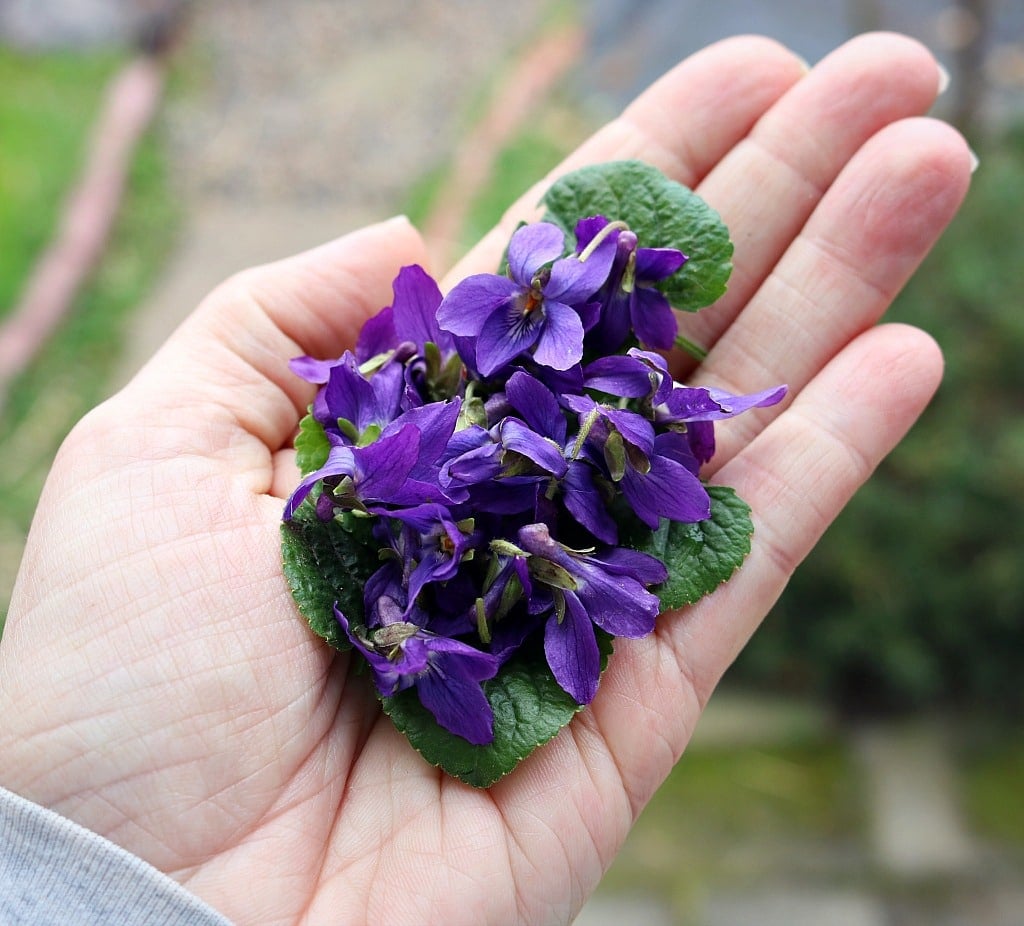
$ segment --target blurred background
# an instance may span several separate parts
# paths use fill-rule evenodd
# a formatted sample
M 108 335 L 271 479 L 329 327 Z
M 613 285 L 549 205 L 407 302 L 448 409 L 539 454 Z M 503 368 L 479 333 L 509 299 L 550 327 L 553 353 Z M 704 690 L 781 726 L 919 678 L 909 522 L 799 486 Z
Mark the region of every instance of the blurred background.
M 468 2 L 260 0 L 189 4 L 180 0 L 0 0 L 0 625 L 37 497 L 54 451 L 75 420 L 126 380 L 210 287 L 237 270 L 317 244 L 373 220 L 406 211 L 429 235 L 439 271 L 481 234 L 513 199 L 661 72 L 710 41 L 744 31 L 773 35 L 813 63 L 852 34 L 880 28 L 909 32 L 934 50 L 953 77 L 935 112 L 964 130 L 981 163 L 963 211 L 895 305 L 891 317 L 927 327 L 946 350 L 947 378 L 924 418 L 827 535 L 725 681 L 683 762 L 651 805 L 579 923 L 890 926 L 901 924 L 1024 925 L 1024 329 L 1024 5 L 1018 0 L 781 0 L 772 4 L 539 0 Z

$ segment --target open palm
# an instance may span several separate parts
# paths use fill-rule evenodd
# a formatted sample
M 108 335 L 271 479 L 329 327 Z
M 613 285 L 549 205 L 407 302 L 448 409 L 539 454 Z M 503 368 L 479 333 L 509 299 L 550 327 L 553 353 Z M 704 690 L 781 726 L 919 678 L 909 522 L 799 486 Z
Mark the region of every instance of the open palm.
M 680 756 L 714 686 L 826 526 L 918 415 L 938 383 L 942 361 L 932 339 L 911 328 L 875 324 L 958 207 L 967 185 L 971 154 L 954 130 L 921 116 L 935 100 L 940 72 L 925 49 L 899 36 L 865 36 L 845 45 L 810 72 L 786 50 L 764 39 L 744 38 L 720 43 L 687 60 L 587 143 L 560 170 L 599 160 L 639 156 L 697 191 L 722 214 L 737 246 L 730 293 L 716 306 L 683 322 L 687 337 L 712 349 L 698 369 L 678 368 L 691 381 L 741 393 L 787 381 L 788 401 L 724 425 L 709 478 L 735 487 L 753 507 L 756 530 L 751 557 L 732 581 L 695 607 L 662 617 L 652 637 L 620 642 L 592 707 L 489 791 L 475 791 L 428 766 L 380 714 L 369 679 L 323 645 L 299 619 L 281 572 L 278 528 L 283 500 L 297 479 L 289 443 L 312 388 L 287 371 L 292 355 L 336 356 L 352 342 L 363 319 L 391 300 L 390 282 L 401 265 L 427 262 L 420 237 L 402 220 L 377 225 L 292 259 L 246 272 L 214 292 L 128 387 L 83 420 L 63 447 L 47 485 L 25 557 L 0 654 L 0 783 L 99 832 L 156 865 L 238 923 L 544 923 L 569 921 L 608 867 L 636 816 Z M 514 222 L 530 216 L 539 188 L 456 271 L 491 269 Z

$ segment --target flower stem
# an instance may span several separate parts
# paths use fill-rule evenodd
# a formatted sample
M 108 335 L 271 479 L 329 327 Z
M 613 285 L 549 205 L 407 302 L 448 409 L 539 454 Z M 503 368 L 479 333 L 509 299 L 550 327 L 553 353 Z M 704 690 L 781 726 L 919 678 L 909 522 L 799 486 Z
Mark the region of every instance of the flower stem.
M 615 220 L 610 222 L 600 229 L 584 250 L 579 257 L 580 262 L 586 261 L 600 245 L 612 232 L 628 230 L 629 226 L 625 221 L 619 220 Z
M 673 346 L 689 354 L 699 361 L 705 360 L 709 354 L 707 349 L 693 342 L 681 335 L 677 335 Z

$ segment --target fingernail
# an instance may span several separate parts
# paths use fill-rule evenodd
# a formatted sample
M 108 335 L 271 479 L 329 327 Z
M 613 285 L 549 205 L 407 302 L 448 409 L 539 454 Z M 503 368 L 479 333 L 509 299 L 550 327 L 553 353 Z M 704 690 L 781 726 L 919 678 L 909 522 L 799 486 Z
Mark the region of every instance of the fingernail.
M 980 164 L 980 160 L 972 148 L 968 148 L 970 159 L 970 173 L 974 175 Z
M 948 71 L 941 63 L 936 62 L 938 73 L 938 81 L 937 96 L 941 96 L 948 88 L 951 79 Z

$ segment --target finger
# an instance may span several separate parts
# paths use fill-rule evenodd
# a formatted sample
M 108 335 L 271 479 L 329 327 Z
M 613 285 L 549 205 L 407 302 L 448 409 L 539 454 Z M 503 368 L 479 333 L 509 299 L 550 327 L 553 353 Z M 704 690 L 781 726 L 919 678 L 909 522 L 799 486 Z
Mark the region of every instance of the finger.
M 503 252 L 509 236 L 520 220 L 538 218 L 537 204 L 544 190 L 558 176 L 585 165 L 610 160 L 640 158 L 656 166 L 681 183 L 692 187 L 749 131 L 759 118 L 806 72 L 806 65 L 795 55 L 774 41 L 759 37 L 739 37 L 717 42 L 688 58 L 645 91 L 619 118 L 606 125 L 543 179 L 517 200 L 501 221 L 447 276 L 454 281 L 472 273 L 492 270 Z
M 791 574 L 875 467 L 903 436 L 931 398 L 941 378 L 942 360 L 935 342 L 921 331 L 902 325 L 887 325 L 867 331 L 840 353 L 797 398 L 790 408 L 720 471 L 715 481 L 733 487 L 752 508 L 755 527 L 751 554 L 730 581 L 695 606 L 662 617 L 652 638 L 616 642 L 616 653 L 592 707 L 598 730 L 608 743 L 625 786 L 639 807 L 680 755 L 713 688 L 782 591 Z M 642 723 L 636 709 L 638 700 L 648 715 Z
M 872 138 L 849 164 L 754 297 L 709 354 L 693 380 L 742 394 L 786 381 L 793 396 L 851 339 L 878 321 L 957 211 L 970 182 L 971 154 L 961 136 L 949 126 L 922 117 L 891 125 Z M 706 473 L 711 474 L 784 409 L 784 405 L 740 417 L 720 426 L 718 453 Z
M 930 52 L 914 40 L 898 35 L 879 33 L 856 37 L 825 58 L 778 102 L 704 180 L 696 191 L 721 213 L 735 244 L 734 269 L 726 295 L 710 310 L 681 319 L 682 332 L 691 340 L 706 347 L 712 346 L 759 287 L 845 165 L 868 139 L 888 124 L 925 113 L 934 101 L 940 86 L 940 69 Z
M 189 432 L 196 452 L 221 452 L 238 427 L 274 451 L 290 439 L 299 413 L 311 399 L 311 388 L 288 370 L 287 360 L 296 355 L 335 356 L 353 345 L 363 320 L 392 301 L 391 283 L 402 265 L 427 261 L 423 241 L 405 218 L 399 218 L 371 226 L 299 255 L 240 273 L 212 293 L 127 388 L 138 398 L 143 392 L 167 424 L 190 421 Z M 168 431 L 169 439 L 177 444 L 186 434 Z M 217 429 L 226 422 L 228 431 Z

